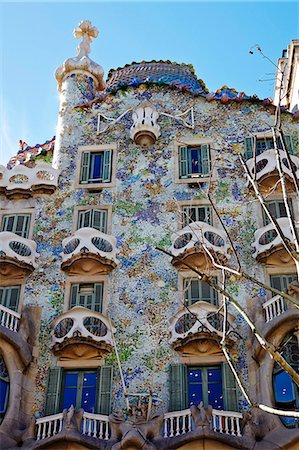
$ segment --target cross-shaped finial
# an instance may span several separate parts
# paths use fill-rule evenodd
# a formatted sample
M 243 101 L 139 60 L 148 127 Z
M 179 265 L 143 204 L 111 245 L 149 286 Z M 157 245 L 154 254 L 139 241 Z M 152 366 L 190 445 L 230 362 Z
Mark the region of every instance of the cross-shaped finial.
M 92 26 L 91 22 L 88 20 L 84 20 L 79 23 L 78 27 L 75 28 L 73 32 L 74 36 L 78 39 L 82 38 L 82 43 L 81 41 L 77 48 L 78 52 L 76 59 L 80 60 L 83 56 L 87 57 L 90 52 L 90 43 L 92 42 L 92 38 L 96 38 L 97 37 L 99 33 L 98 29 L 94 26 Z

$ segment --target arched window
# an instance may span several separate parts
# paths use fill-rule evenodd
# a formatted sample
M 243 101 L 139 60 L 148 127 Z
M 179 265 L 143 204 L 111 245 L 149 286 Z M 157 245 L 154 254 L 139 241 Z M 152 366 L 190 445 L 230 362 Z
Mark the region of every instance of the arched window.
M 3 358 L 1 354 L 0 355 L 0 394 L 1 392 L 0 399 L 0 423 L 1 423 L 4 417 L 7 407 L 8 403 L 9 391 L 9 377 L 7 369 Z
M 293 382 L 291 377 L 275 362 L 273 373 L 273 386 L 276 405 L 280 409 L 292 411 L 299 411 L 299 387 Z M 290 333 L 283 341 L 280 348 L 281 353 L 285 360 L 291 365 L 294 370 L 298 371 L 299 363 L 298 338 Z M 298 427 L 299 423 L 298 419 L 290 417 L 280 417 L 285 426 L 291 428 Z

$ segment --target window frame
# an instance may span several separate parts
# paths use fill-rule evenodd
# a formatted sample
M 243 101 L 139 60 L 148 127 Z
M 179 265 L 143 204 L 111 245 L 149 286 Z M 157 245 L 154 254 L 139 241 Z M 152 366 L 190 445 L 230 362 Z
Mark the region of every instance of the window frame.
M 65 284 L 64 307 L 63 313 L 71 310 L 70 306 L 72 285 L 79 284 L 92 284 L 103 283 L 102 307 L 101 315 L 105 315 L 107 310 L 108 296 L 109 287 L 108 284 L 108 275 L 94 275 L 90 276 L 74 276 L 68 277 Z
M 18 288 L 18 292 L 17 303 L 16 309 L 13 309 L 5 304 L 0 303 L 3 306 L 11 310 L 11 311 L 18 312 L 20 303 L 21 291 L 21 286 L 19 283 L 18 285 L 0 286 L 0 290 L 4 289 L 4 295 L 6 299 L 6 303 L 7 301 L 7 292 L 9 292 L 9 290 Z M 9 299 L 11 299 L 11 294 L 10 292 Z
M 20 313 L 22 312 L 23 306 L 24 297 L 25 289 L 25 278 L 21 278 L 9 279 L 4 280 L 4 276 L 0 283 L 0 287 L 2 288 L 6 288 L 18 286 L 20 287 L 18 303 L 18 307 L 16 311 L 14 312 Z
M 76 206 L 74 207 L 73 218 L 72 232 L 74 233 L 79 229 L 78 226 L 80 214 L 81 213 L 87 212 L 89 210 L 93 210 L 106 211 L 107 217 L 107 227 L 106 234 L 110 235 L 112 232 L 112 205 L 109 205 L 106 204 L 102 205 L 94 205 Z
M 102 314 L 103 309 L 104 287 L 104 283 L 102 280 L 101 282 L 93 283 L 72 283 L 70 287 L 70 291 L 69 308 L 70 309 L 77 306 L 81 306 L 95 312 Z M 90 309 L 87 305 L 87 298 L 85 298 L 84 304 L 80 305 L 79 299 L 80 295 L 80 287 L 85 286 L 89 285 L 93 285 L 93 294 L 91 294 L 92 298 L 91 306 Z M 101 292 L 101 298 L 99 303 L 96 302 L 96 296 L 97 286 L 101 286 L 100 290 Z M 73 298 L 73 292 L 76 288 L 77 289 L 76 298 L 76 303 L 72 307 L 71 302 Z M 99 311 L 96 310 L 97 305 L 99 307 Z
M 215 306 L 219 306 L 219 295 L 216 290 L 209 286 L 211 292 L 215 293 L 214 294 L 214 302 L 203 299 L 205 298 L 200 298 L 192 303 L 192 297 L 188 295 L 188 298 L 186 298 L 186 293 L 191 289 L 186 287 L 186 283 L 194 280 L 199 282 L 199 290 L 202 297 L 202 284 L 201 286 L 202 281 L 195 277 L 193 273 L 193 277 L 184 277 L 183 282 L 183 297 L 184 305 L 186 305 L 189 307 L 196 303 L 200 301 L 204 301 L 210 304 Z M 217 282 L 217 278 L 216 276 L 210 278 L 213 278 L 215 282 Z
M 1 233 L 4 224 L 4 220 L 5 216 L 29 216 L 29 222 L 27 235 L 26 239 L 32 239 L 33 233 L 34 228 L 35 212 L 34 208 L 26 208 L 18 210 L 9 208 L 10 209 L 0 209 L 0 221 L 1 229 L 0 227 Z
M 92 190 L 97 190 L 102 189 L 108 187 L 114 187 L 115 185 L 116 168 L 117 152 L 117 144 L 100 144 L 102 145 L 80 146 L 78 149 L 78 160 L 75 187 L 76 188 Z M 88 168 L 90 163 L 90 158 L 94 157 L 95 154 L 104 152 L 107 151 L 111 151 L 111 155 L 110 168 L 111 172 L 110 181 L 105 182 L 101 181 L 93 183 L 90 180 L 86 183 L 81 181 L 82 170 L 84 154 L 88 154 Z
M 193 274 L 195 273 L 189 270 L 185 270 L 187 271 L 180 271 L 178 275 L 178 289 L 180 304 L 181 308 L 185 303 L 185 292 L 184 288 L 185 284 L 185 280 L 196 278 Z M 208 275 L 212 278 L 219 279 L 220 275 L 219 271 L 214 270 Z M 220 305 L 222 301 L 222 297 L 221 294 L 218 294 L 218 305 Z M 212 304 L 213 306 L 213 303 L 209 303 Z
M 183 139 L 180 141 L 174 141 L 174 150 L 175 172 L 175 183 L 186 184 L 194 184 L 206 182 L 211 179 L 211 180 L 215 180 L 214 161 L 214 151 L 212 147 L 213 140 L 207 138 L 199 138 L 195 139 Z M 204 174 L 198 174 L 199 176 L 191 177 L 187 176 L 184 178 L 181 177 L 181 169 L 180 148 L 183 147 L 195 147 L 193 148 L 199 147 L 207 144 L 209 153 L 209 169 L 208 173 Z
M 264 132 L 253 133 L 250 135 L 246 136 L 244 140 L 243 151 L 243 156 L 246 162 L 247 161 L 251 159 L 254 158 L 254 147 L 256 147 L 256 141 L 264 139 L 265 140 L 269 139 L 273 139 L 273 136 L 272 131 L 266 131 Z M 289 141 L 290 147 L 289 152 L 292 156 L 294 153 L 294 148 L 293 135 L 291 134 L 284 134 L 284 135 L 286 143 L 287 146 Z M 260 153 L 256 153 L 256 156 L 258 156 L 271 148 L 267 148 Z M 249 152 L 248 147 L 252 147 L 251 148 Z M 250 141 L 250 145 L 248 144 Z

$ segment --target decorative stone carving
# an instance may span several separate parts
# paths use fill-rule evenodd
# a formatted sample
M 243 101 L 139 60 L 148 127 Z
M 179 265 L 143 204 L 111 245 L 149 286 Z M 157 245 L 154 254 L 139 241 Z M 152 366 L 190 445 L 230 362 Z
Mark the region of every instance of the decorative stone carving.
M 262 441 L 265 436 L 272 430 L 276 427 L 276 423 L 272 415 L 261 410 L 255 407 L 251 407 L 251 409 L 247 412 L 244 415 L 242 423 L 242 430 L 244 435 L 252 438 L 256 441 Z
M 92 38 L 96 38 L 99 33 L 96 27 L 93 26 L 89 20 L 84 20 L 79 23 L 78 27 L 74 29 L 73 34 L 78 39 L 82 38 L 82 43 L 81 41 L 77 48 L 78 54 L 76 57 L 67 59 L 55 72 L 55 76 L 58 82 L 58 88 L 61 92 L 63 81 L 66 77 L 76 73 L 85 73 L 94 80 L 96 88 L 99 90 L 104 90 L 106 85 L 103 78 L 104 74 L 103 68 L 89 58 L 90 48 L 90 43 L 92 42 Z
M 62 244 L 63 248 L 61 268 L 70 274 L 87 274 L 89 275 L 109 272 L 117 266 L 118 262 L 116 258 L 116 238 L 89 227 L 85 227 L 78 230 L 70 237 L 63 240 Z
M 172 264 L 181 268 L 188 268 L 184 265 L 184 261 L 193 266 L 203 270 L 210 266 L 211 262 L 209 257 L 201 245 L 204 245 L 213 254 L 217 261 L 226 261 L 230 256 L 228 252 L 230 247 L 225 232 L 214 227 L 204 222 L 193 222 L 175 233 L 171 237 L 172 243 L 171 252 L 174 256 Z
M 87 359 L 97 359 L 111 351 L 113 344 L 112 339 L 112 335 L 115 331 L 115 327 L 111 327 L 107 318 L 101 314 L 80 306 L 76 306 L 70 310 L 60 315 L 52 324 L 52 349 L 53 353 L 60 356 L 60 359 L 67 360 L 80 358 Z
M 130 136 L 135 143 L 143 148 L 147 148 L 154 144 L 160 135 L 160 126 L 156 122 L 159 116 L 159 114 L 154 107 L 150 102 L 144 102 L 135 109 L 132 114 L 133 124 L 130 130 Z
M 196 428 L 199 427 L 205 427 L 209 429 L 210 429 L 210 423 L 212 415 L 213 409 L 211 405 L 209 405 L 205 408 L 202 401 L 198 406 L 192 405 L 190 408 L 191 414 Z

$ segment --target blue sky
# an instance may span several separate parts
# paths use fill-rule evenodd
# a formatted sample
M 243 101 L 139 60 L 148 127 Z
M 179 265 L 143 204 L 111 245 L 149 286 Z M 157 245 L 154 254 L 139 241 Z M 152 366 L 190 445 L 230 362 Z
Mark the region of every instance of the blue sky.
M 100 35 L 92 44 L 90 58 L 103 66 L 106 76 L 110 68 L 117 68 L 133 61 L 160 59 L 193 64 L 198 77 L 203 79 L 210 92 L 225 84 L 250 94 L 257 94 L 260 98 L 273 97 L 273 82 L 275 67 L 255 50 L 253 55 L 249 54 L 249 49 L 258 43 L 266 55 L 275 63 L 292 39 L 298 38 L 298 2 L 208 2 L 144 1 L 120 2 L 70 2 L 0 2 L 1 71 L 0 76 L 1 93 L 0 114 L 1 122 L 0 163 L 5 165 L 11 156 L 17 153 L 19 138 L 31 145 L 42 143 L 55 135 L 59 100 L 56 81 L 53 76 L 55 69 L 66 59 L 75 55 L 78 42 L 72 35 L 72 31 L 82 19 L 89 19 L 99 29 Z

